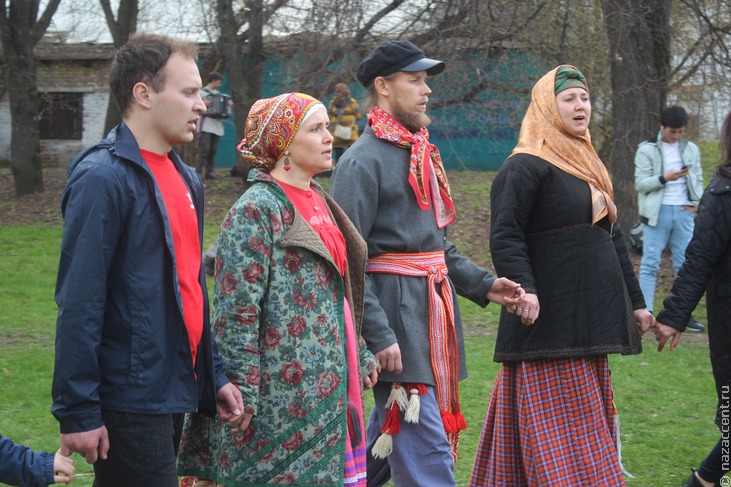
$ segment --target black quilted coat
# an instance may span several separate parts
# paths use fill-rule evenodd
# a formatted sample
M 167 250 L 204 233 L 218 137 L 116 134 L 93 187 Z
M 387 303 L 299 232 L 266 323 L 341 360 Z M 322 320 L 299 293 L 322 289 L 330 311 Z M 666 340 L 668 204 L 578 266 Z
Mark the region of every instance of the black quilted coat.
M 636 354 L 642 351 L 633 310 L 645 308 L 645 303 L 618 224 L 612 227 L 606 217 L 592 226 L 591 195 L 588 184 L 533 155 L 518 154 L 509 158 L 499 170 L 491 189 L 491 255 L 497 273 L 521 284 L 527 293 L 536 293 L 540 302 L 540 316 L 532 326 L 523 326 L 519 317 L 502 309 L 493 360 L 500 362 L 588 356 L 613 353 Z
M 686 259 L 675 280 L 670 294 L 664 301 L 663 308 L 657 317 L 657 321 L 683 331 L 688 322 L 690 315 L 705 291 L 706 293 L 709 342 L 712 367 L 720 404 L 723 385 L 731 387 L 731 179 L 723 176 L 714 176 L 701 199 L 696 220 L 694 235 L 686 250 Z

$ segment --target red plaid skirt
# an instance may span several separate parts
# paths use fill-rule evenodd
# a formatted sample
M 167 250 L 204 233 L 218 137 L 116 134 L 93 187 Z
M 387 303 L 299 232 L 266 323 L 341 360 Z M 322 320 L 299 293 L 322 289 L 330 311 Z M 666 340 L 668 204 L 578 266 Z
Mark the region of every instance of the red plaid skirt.
M 616 448 L 616 412 L 613 402 L 610 371 L 606 355 L 585 358 L 558 359 L 503 363 L 493 388 L 481 434 L 470 483 L 470 487 L 558 487 L 590 485 L 596 487 L 625 486 Z

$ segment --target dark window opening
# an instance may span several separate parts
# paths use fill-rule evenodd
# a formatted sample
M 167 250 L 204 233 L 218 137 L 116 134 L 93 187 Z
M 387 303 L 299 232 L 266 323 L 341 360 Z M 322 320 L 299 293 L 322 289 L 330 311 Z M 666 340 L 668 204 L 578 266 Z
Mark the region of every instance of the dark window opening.
M 80 140 L 82 137 L 83 115 L 83 93 L 42 93 L 40 97 L 40 139 L 53 139 Z

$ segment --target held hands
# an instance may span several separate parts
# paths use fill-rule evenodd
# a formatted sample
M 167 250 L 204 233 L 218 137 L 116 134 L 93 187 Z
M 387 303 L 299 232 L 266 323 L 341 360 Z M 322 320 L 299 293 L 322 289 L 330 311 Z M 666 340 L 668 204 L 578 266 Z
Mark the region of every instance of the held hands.
M 232 433 L 239 433 L 245 431 L 248 427 L 253 415 L 251 412 L 247 412 L 251 408 L 245 408 L 246 410 L 238 415 L 229 417 L 227 420 L 232 427 Z
M 378 373 L 377 371 L 373 371 L 367 376 L 362 379 L 363 388 L 366 390 L 372 389 L 376 384 L 377 382 Z M 380 369 L 380 364 L 379 367 Z
M 679 342 L 682 332 L 672 327 L 657 321 L 656 320 L 653 328 L 655 336 L 658 342 L 658 346 L 657 350 L 658 352 L 662 351 L 667 342 L 670 340 L 670 350 L 674 351 Z
M 654 326 L 655 321 L 653 315 L 645 308 L 634 310 L 634 315 L 639 332 L 641 337 L 649 330 Z
M 74 464 L 74 460 L 68 456 L 64 456 L 60 449 L 55 453 L 53 465 L 54 477 L 54 483 L 58 484 L 61 483 L 69 484 L 72 480 L 75 469 Z
M 217 411 L 220 418 L 226 421 L 230 421 L 232 417 L 238 417 L 244 410 L 243 398 L 238 388 L 229 382 L 217 391 Z
M 374 354 L 378 365 L 378 372 L 383 369 L 396 374 L 400 374 L 403 368 L 402 365 L 400 348 L 397 342 Z
M 674 351 L 680 340 L 682 332 L 672 327 L 655 320 L 651 313 L 646 309 L 640 309 L 634 311 L 636 322 L 641 335 L 644 335 L 647 331 L 652 330 L 658 343 L 657 351 L 661 353 L 668 341 L 670 341 L 670 350 Z
M 244 431 L 248 426 L 253 415 L 251 408 L 245 407 L 243 403 L 243 398 L 238 387 L 229 382 L 217 392 L 217 412 L 219 417 L 231 425 L 233 433 L 238 433 Z
M 651 313 L 646 308 L 634 310 L 634 314 L 640 335 L 644 335 L 647 331 L 652 330 L 658 343 L 657 351 L 661 352 L 670 339 L 670 350 L 674 351 L 679 342 L 682 332 L 672 327 L 655 320 Z
M 521 318 L 521 322 L 525 325 L 530 326 L 538 319 L 540 311 L 540 306 L 538 298 L 536 294 L 524 292 L 524 299 L 520 302 L 507 306 L 508 311 L 515 314 Z
M 232 432 L 237 433 L 245 430 L 248 426 L 253 414 L 244 407 L 242 395 L 238 387 L 229 382 L 217 392 L 217 412 L 219 417 L 223 420 L 228 422 L 232 427 Z
M 513 312 L 517 309 L 517 305 L 522 302 L 526 295 L 525 291 L 519 284 L 503 277 L 501 277 L 496 279 L 487 294 L 487 299 L 493 302 L 507 307 L 508 311 Z
M 87 463 L 92 464 L 96 462 L 99 458 L 106 460 L 109 447 L 109 440 L 107 430 L 105 426 L 90 431 L 73 433 L 61 434 L 61 446 L 58 451 L 62 457 L 68 457 L 75 452 L 84 457 Z

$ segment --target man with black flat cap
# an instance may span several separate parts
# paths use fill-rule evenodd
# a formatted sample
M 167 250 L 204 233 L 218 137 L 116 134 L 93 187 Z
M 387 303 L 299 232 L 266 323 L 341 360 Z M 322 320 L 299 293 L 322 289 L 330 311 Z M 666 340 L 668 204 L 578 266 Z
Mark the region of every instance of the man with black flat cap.
M 466 377 L 465 358 L 457 293 L 484 307 L 493 300 L 513 312 L 526 294 L 516 282 L 496 277 L 458 254 L 454 245 L 447 240 L 447 229 L 456 216 L 447 178 L 437 147 L 429 142 L 427 105 L 430 92 L 426 77 L 443 72 L 445 63 L 427 57 L 423 51 L 408 41 L 388 41 L 377 46 L 360 64 L 356 77 L 370 91 L 368 122 L 363 134 L 341 157 L 331 179 L 331 192 L 368 243 L 369 262 L 366 279 L 362 334 L 381 367 L 378 384 L 374 388 L 375 403 L 367 429 L 368 461 L 368 486 L 381 486 L 392 477 L 397 487 L 424 485 L 432 487 L 455 486 L 454 469 L 459 433 L 467 427 L 459 405 L 458 381 Z

